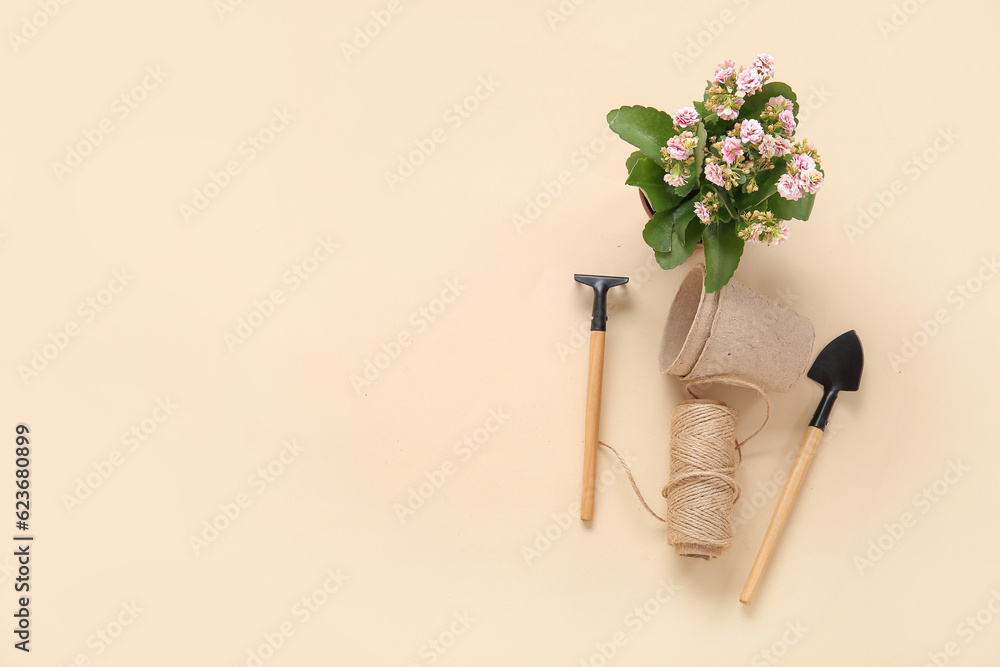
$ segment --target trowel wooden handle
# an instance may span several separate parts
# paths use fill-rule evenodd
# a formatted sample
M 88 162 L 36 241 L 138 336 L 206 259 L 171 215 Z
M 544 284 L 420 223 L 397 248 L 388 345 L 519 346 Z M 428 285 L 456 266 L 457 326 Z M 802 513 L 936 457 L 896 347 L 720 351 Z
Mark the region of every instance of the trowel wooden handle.
M 789 477 L 785 484 L 759 551 L 739 600 L 747 606 L 753 601 L 766 567 L 799 491 L 803 480 L 822 437 L 824 431 L 813 426 L 809 426 Z
M 583 475 L 583 488 L 581 504 L 581 519 L 586 522 L 593 519 L 596 472 L 596 465 L 601 407 L 605 342 L 605 331 L 591 331 L 587 394 L 585 433 L 585 445 Z

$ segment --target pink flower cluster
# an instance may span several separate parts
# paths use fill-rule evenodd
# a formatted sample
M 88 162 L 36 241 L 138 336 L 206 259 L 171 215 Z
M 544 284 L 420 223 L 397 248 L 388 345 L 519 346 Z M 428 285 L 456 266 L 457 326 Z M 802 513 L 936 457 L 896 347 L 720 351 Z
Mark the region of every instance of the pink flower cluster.
M 691 157 L 697 144 L 697 139 L 691 131 L 686 131 L 669 139 L 667 143 L 665 156 L 669 156 L 671 159 L 683 161 Z
M 809 153 L 798 153 L 792 157 L 787 166 L 788 172 L 781 176 L 777 185 L 778 194 L 787 200 L 794 201 L 801 199 L 805 194 L 815 194 L 823 184 L 824 178 L 823 173 L 817 169 L 816 160 Z
M 764 139 L 764 131 L 760 122 L 755 119 L 747 119 L 741 124 L 740 131 L 740 137 L 742 142 L 748 142 L 757 145 Z
M 695 202 L 694 207 L 695 214 L 702 223 L 706 225 L 710 224 L 714 219 L 715 212 L 718 210 L 719 204 L 718 195 L 714 193 L 706 193 L 700 200 Z
M 722 167 L 717 162 L 710 162 L 705 165 L 705 175 L 708 180 L 719 187 L 726 187 L 725 177 L 725 173 Z
M 786 223 L 776 218 L 772 212 L 752 211 L 742 215 L 744 226 L 737 234 L 745 241 L 756 245 L 761 244 L 770 246 L 782 244 L 789 237 L 790 229 Z
M 727 137 L 722 144 L 722 156 L 726 163 L 733 164 L 743 156 L 743 151 L 742 142 L 737 137 Z
M 773 59 L 770 55 L 762 53 L 758 55 L 753 64 L 748 68 L 737 68 L 732 60 L 727 60 L 718 65 L 714 76 L 710 84 L 705 105 L 707 109 L 714 112 L 721 120 L 736 120 L 747 96 L 755 95 L 774 74 Z
M 679 187 L 685 185 L 691 173 L 691 166 L 694 162 L 693 156 L 699 140 L 695 133 L 688 129 L 668 139 L 666 147 L 661 148 L 661 154 L 664 160 L 666 170 L 664 181 L 673 187 Z M 697 111 L 692 107 L 685 107 L 678 110 L 675 115 L 675 125 L 678 129 L 696 124 L 699 119 Z
M 696 123 L 700 118 L 697 110 L 689 106 L 678 109 L 673 116 L 673 121 L 678 128 L 685 128 Z
M 769 78 L 774 77 L 774 62 L 773 57 L 765 53 L 760 53 L 757 57 L 752 65 L 752 67 L 760 71 L 764 77 Z
M 711 213 L 702 201 L 699 201 L 694 204 L 694 210 L 697 217 L 704 223 L 708 224 L 711 220 Z
M 761 189 L 768 175 L 772 193 L 762 193 L 765 201 L 776 190 L 779 197 L 793 202 L 814 194 L 822 187 L 824 176 L 816 151 L 805 141 L 796 142 L 794 137 L 797 127 L 794 101 L 780 94 L 767 97 L 765 87 L 774 74 L 774 59 L 769 55 L 761 52 L 749 67 L 737 66 L 731 59 L 719 64 L 706 90 L 704 103 L 678 108 L 672 116 L 675 133 L 661 149 L 666 184 L 678 188 L 689 184 L 697 161 L 703 161 L 703 183 L 693 205 L 694 216 L 705 225 L 730 221 L 732 202 L 722 207 L 723 191 L 749 194 Z M 779 245 L 789 237 L 789 226 L 771 210 L 742 210 L 734 222 L 740 237 L 751 244 Z M 745 106 L 751 97 L 755 112 L 747 115 Z M 773 177 L 781 173 L 776 183 Z

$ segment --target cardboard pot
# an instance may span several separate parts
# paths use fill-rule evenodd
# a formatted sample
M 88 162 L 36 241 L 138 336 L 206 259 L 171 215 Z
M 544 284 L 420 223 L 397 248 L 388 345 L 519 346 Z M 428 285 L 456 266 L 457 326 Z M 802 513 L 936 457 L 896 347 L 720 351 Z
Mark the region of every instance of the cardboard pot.
M 689 381 L 718 376 L 735 377 L 751 383 L 766 391 L 787 391 L 805 372 L 811 358 L 815 334 L 811 322 L 784 305 L 733 279 L 719 292 L 709 293 L 704 290 L 705 264 L 699 264 L 692 268 L 683 281 L 672 304 L 662 337 L 659 363 L 661 372 Z

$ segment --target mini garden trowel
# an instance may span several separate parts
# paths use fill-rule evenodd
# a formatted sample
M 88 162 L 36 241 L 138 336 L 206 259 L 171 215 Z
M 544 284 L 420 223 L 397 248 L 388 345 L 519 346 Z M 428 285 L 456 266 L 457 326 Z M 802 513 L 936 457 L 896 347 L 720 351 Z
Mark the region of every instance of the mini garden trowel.
M 856 333 L 852 330 L 834 339 L 819 354 L 807 374 L 809 378 L 822 385 L 824 392 L 799 451 L 792 470 L 780 496 L 760 549 L 739 600 L 747 606 L 752 602 L 764 572 L 821 438 L 828 421 L 830 413 L 840 391 L 855 391 L 859 388 L 863 367 L 863 352 L 860 340 Z

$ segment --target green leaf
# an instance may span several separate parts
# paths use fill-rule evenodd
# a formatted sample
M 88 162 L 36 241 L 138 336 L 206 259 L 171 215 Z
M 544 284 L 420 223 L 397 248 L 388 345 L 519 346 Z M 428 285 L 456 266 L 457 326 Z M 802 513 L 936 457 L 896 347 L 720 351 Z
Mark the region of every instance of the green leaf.
M 626 183 L 640 188 L 647 198 L 654 211 L 670 211 L 682 201 L 675 193 L 673 189 L 663 181 L 665 171 L 656 162 L 643 155 L 640 150 L 631 155 L 626 164 L 629 170 L 629 174 Z
M 692 198 L 680 205 L 672 214 L 670 243 L 666 250 L 654 248 L 656 261 L 664 269 L 672 269 L 682 264 L 692 255 L 701 236 L 703 225 L 696 221 L 694 210 L 694 199 Z M 644 239 L 646 235 L 644 231 Z
M 728 214 L 730 219 L 734 219 L 738 217 L 739 210 L 733 200 L 729 192 L 724 189 L 711 184 L 709 187 L 716 193 L 722 206 L 720 210 L 724 210 Z
M 687 196 L 694 188 L 696 179 L 693 173 L 692 174 L 684 185 L 675 187 L 674 190 L 675 194 L 681 197 Z M 693 166 L 688 168 L 693 170 Z
M 727 121 L 720 119 L 715 113 L 711 113 L 705 120 L 707 132 L 709 136 L 719 138 L 724 138 L 724 136 L 733 126 L 733 121 Z
M 651 108 L 639 106 L 626 106 L 609 112 L 607 118 L 610 128 L 627 142 L 637 147 L 644 154 L 661 165 L 663 164 L 660 149 L 666 146 L 668 140 L 677 134 L 672 119 L 667 113 Z
M 783 220 L 790 220 L 794 218 L 797 220 L 808 220 L 814 204 L 816 201 L 816 195 L 804 194 L 802 198 L 796 201 L 790 201 L 777 194 L 767 200 L 774 215 Z
M 672 235 L 674 231 L 674 221 L 673 212 L 658 212 L 649 220 L 644 229 L 642 235 L 645 242 L 652 248 L 657 251 L 666 252 L 670 252 L 672 245 Z
M 739 113 L 738 119 L 759 119 L 770 97 L 783 96 L 793 102 L 793 113 L 797 121 L 799 107 L 795 93 L 788 85 L 780 82 L 770 82 L 754 95 L 747 97 Z
M 638 161 L 643 155 L 641 151 L 635 151 L 627 158 L 626 163 L 627 171 L 631 173 Z
M 705 287 L 707 292 L 717 292 L 723 288 L 732 277 L 739 263 L 743 251 L 744 241 L 738 237 L 736 224 L 712 222 L 704 231 L 702 239 L 705 252 L 706 268 Z

